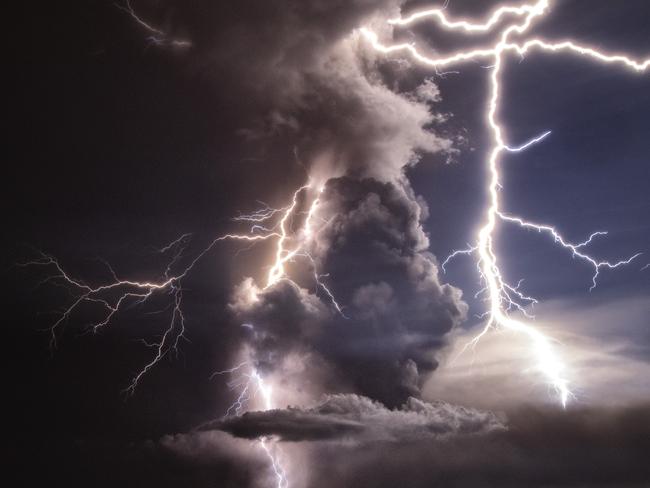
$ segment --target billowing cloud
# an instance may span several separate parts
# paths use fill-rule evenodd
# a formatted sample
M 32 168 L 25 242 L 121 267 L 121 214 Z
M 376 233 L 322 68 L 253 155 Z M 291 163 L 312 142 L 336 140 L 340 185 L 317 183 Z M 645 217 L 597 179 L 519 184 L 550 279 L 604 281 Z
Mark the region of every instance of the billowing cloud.
M 646 458 L 650 443 L 650 406 L 643 404 L 622 409 L 582 408 L 565 410 L 528 407 L 511 410 L 503 421 L 488 413 L 441 403 L 427 404 L 417 401 L 399 410 L 388 410 L 367 399 L 350 395 L 333 397 L 312 409 L 291 409 L 256 413 L 222 424 L 223 428 L 244 437 L 259 433 L 271 434 L 285 439 L 279 445 L 294 486 L 315 488 L 344 487 L 392 487 L 407 482 L 409 487 L 422 488 L 436 484 L 444 486 L 497 488 L 526 486 L 539 487 L 611 487 L 640 488 L 646 485 L 650 472 Z M 251 462 L 239 458 L 245 439 L 241 440 L 213 430 L 165 437 L 161 444 L 163 448 L 187 459 L 196 466 L 223 466 L 229 462 L 233 474 L 259 468 L 258 475 L 263 478 L 269 475 L 269 468 L 253 464 L 262 451 L 250 443 Z M 240 486 L 257 486 L 253 479 Z M 307 427 L 303 430 L 295 423 L 305 421 Z
M 337 0 L 326 2 L 310 0 L 269 1 L 262 4 L 253 0 L 246 0 L 234 6 L 202 2 L 190 9 L 181 6 L 174 16 L 192 41 L 192 49 L 185 53 L 190 71 L 213 83 L 218 98 L 228 110 L 235 101 L 236 111 L 229 110 L 230 130 L 245 144 L 246 150 L 257 158 L 274 160 L 274 167 L 283 166 L 277 156 L 298 155 L 302 163 L 328 175 L 352 174 L 387 180 L 399 176 L 402 168 L 417 161 L 419 152 L 453 151 L 451 141 L 429 129 L 437 122 L 425 102 L 438 100 L 435 84 L 429 80 L 419 89 L 417 97 L 398 88 L 402 75 L 394 71 L 378 69 L 376 55 L 354 30 L 397 13 L 401 0 Z M 410 91 L 417 88 L 411 80 L 403 85 Z
M 410 396 L 419 396 L 422 383 L 437 366 L 436 352 L 445 342 L 445 336 L 465 318 L 466 308 L 459 289 L 440 283 L 436 259 L 427 252 L 428 238 L 420 225 L 426 210 L 403 180 L 392 182 L 342 177 L 329 180 L 321 197 L 318 218 L 326 222 L 307 251 L 311 258 L 307 263 L 327 272 L 329 286 L 344 311 L 340 314 L 331 304 L 331 299 L 317 287 L 307 290 L 285 279 L 264 290 L 259 290 L 247 279 L 236 289 L 231 302 L 231 309 L 239 321 L 252 325 L 248 343 L 251 347 L 256 367 L 266 373 L 279 368 L 290 353 L 311 354 L 321 359 L 321 363 L 337 381 L 330 392 L 352 391 L 383 402 L 391 407 L 399 406 Z
M 205 429 L 219 429 L 230 433 L 234 436 L 253 439 L 263 436 L 275 436 L 285 441 L 324 440 L 338 439 L 357 442 L 386 441 L 406 442 L 430 438 L 440 438 L 453 435 L 484 434 L 506 427 L 494 414 L 441 402 L 427 403 L 411 397 L 400 409 L 390 410 L 381 404 L 361 396 L 350 394 L 344 395 L 340 394 L 326 397 L 323 402 L 312 408 L 291 408 L 246 413 L 242 416 L 224 419 L 207 425 Z
M 370 443 L 360 450 L 355 446 L 321 444 L 312 446 L 311 456 L 314 462 L 308 486 L 316 488 L 335 486 L 346 487 L 389 487 L 406 485 L 413 488 L 440 486 L 497 488 L 526 486 L 537 487 L 644 487 L 650 475 L 650 469 L 645 458 L 650 447 L 650 409 L 647 405 L 621 410 L 588 409 L 571 411 L 528 408 L 509 413 L 508 430 L 497 430 L 484 436 L 454 436 L 447 439 L 426 439 L 414 442 L 392 443 Z
M 436 128 L 441 122 L 430 110 L 441 98 L 433 79 L 419 80 L 378 56 L 357 31 L 358 27 L 377 23 L 385 26 L 385 19 L 398 13 L 402 0 L 273 0 L 266 2 L 244 0 L 235 5 L 201 1 L 188 6 L 182 2 L 163 2 L 157 6 L 159 12 L 169 5 L 164 28 L 174 38 L 178 32 L 192 44 L 175 58 L 186 66 L 186 73 L 213 86 L 215 111 L 223 111 L 218 131 L 229 141 L 227 165 L 247 179 L 246 188 L 263 185 L 267 192 L 255 193 L 255 199 L 287 202 L 297 187 L 308 180 L 324 188 L 315 220 L 317 233 L 304 250 L 310 256 L 297 256 L 290 265 L 293 282 L 281 280 L 266 288 L 249 278 L 235 279 L 229 307 L 233 317 L 232 329 L 241 331 L 255 367 L 266 376 L 283 369 L 288 358 L 307 360 L 313 367 L 297 379 L 297 386 L 324 381 L 322 393 L 354 392 L 396 407 L 412 396 L 418 397 L 424 380 L 437 367 L 436 351 L 444 344 L 446 334 L 463 320 L 466 310 L 459 290 L 439 281 L 436 258 L 427 251 L 429 240 L 421 225 L 427 216 L 426 206 L 414 192 L 403 172 L 425 153 L 454 153 L 453 141 Z M 337 313 L 330 297 L 314 284 L 312 262 L 318 273 L 327 275 L 327 284 L 345 311 Z M 258 276 L 269 263 L 269 254 L 258 253 L 245 266 L 247 275 Z M 255 159 L 255 171 L 247 171 L 246 163 Z M 148 6 L 141 4 L 145 18 Z
M 558 300 L 540 303 L 536 307 L 537 325 L 557 341 L 555 346 L 561 353 L 575 396 L 573 403 L 596 406 L 623 407 L 645 401 L 650 397 L 650 365 L 649 361 L 650 339 L 647 327 L 650 303 L 646 297 L 634 296 L 624 298 L 601 296 L 596 303 L 589 299 Z M 449 346 L 440 353 L 441 365 L 436 374 L 430 377 L 423 389 L 424 398 L 440 398 L 453 402 L 465 403 L 486 408 L 505 408 L 524 403 L 552 403 L 556 401 L 545 382 L 529 365 L 530 346 L 522 335 L 505 331 L 496 335 L 488 334 L 473 348 L 464 348 L 474 336 L 477 330 L 465 331 L 458 329 L 449 339 Z
M 313 361 L 320 371 L 305 373 L 301 380 L 307 383 L 327 377 L 323 392 L 353 391 L 397 407 L 410 396 L 418 396 L 425 377 L 437 367 L 435 352 L 444 342 L 445 335 L 463 320 L 466 308 L 459 290 L 439 282 L 436 259 L 427 252 L 428 238 L 421 226 L 428 212 L 404 176 L 404 169 L 418 162 L 421 153 L 454 153 L 453 141 L 436 128 L 441 122 L 430 110 L 441 98 L 433 79 L 418 81 L 376 55 L 355 29 L 378 22 L 398 12 L 402 0 L 333 0 L 290 0 L 263 2 L 245 0 L 234 6 L 202 2 L 190 8 L 179 4 L 167 12 L 169 34 L 180 32 L 193 43 L 178 59 L 186 62 L 187 72 L 214 86 L 215 108 L 228 114 L 219 130 L 233 140 L 234 161 L 265 161 L 245 176 L 272 189 L 273 197 L 291 195 L 297 182 L 309 179 L 325 186 L 317 218 L 325 223 L 307 251 L 345 309 L 345 318 L 333 310 L 330 299 L 306 280 L 281 281 L 262 291 L 250 278 L 236 285 L 229 304 L 235 323 L 253 325 L 246 339 L 256 367 L 268 375 L 282 367 L 289 357 Z

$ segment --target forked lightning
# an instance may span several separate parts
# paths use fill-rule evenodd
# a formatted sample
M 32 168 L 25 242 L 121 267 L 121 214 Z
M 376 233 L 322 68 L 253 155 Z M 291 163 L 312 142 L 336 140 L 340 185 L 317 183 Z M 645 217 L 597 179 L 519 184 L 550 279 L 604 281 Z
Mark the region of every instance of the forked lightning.
M 582 250 L 596 237 L 606 232 L 595 232 L 584 243 L 571 244 L 552 226 L 530 222 L 520 217 L 509 215 L 502 210 L 499 197 L 500 181 L 500 158 L 503 152 L 521 152 L 546 138 L 549 131 L 516 148 L 507 144 L 502 122 L 498 118 L 501 99 L 501 75 L 508 54 L 514 53 L 522 57 L 530 51 L 541 51 L 553 53 L 564 52 L 590 58 L 601 63 L 613 64 L 639 72 L 646 71 L 650 65 L 650 58 L 640 62 L 620 54 L 612 54 L 588 47 L 581 46 L 571 41 L 549 42 L 542 39 L 524 37 L 534 20 L 543 16 L 549 9 L 550 0 L 539 0 L 532 3 L 515 6 L 500 6 L 482 23 L 475 23 L 468 20 L 450 20 L 443 9 L 437 8 L 420 11 L 407 17 L 389 20 L 389 24 L 399 27 L 407 26 L 424 19 L 432 19 L 445 29 L 462 31 L 467 34 L 484 33 L 502 25 L 499 37 L 495 43 L 486 47 L 458 52 L 445 56 L 431 57 L 421 53 L 414 44 L 403 43 L 390 45 L 381 44 L 378 34 L 367 28 L 361 28 L 360 32 L 376 50 L 386 54 L 406 52 L 418 62 L 436 69 L 472 60 L 487 58 L 491 60 L 490 86 L 491 93 L 486 112 L 486 118 L 492 133 L 492 145 L 487 163 L 489 171 L 488 191 L 489 199 L 484 222 L 478 233 L 476 244 L 453 252 L 442 264 L 443 271 L 451 259 L 460 255 L 478 253 L 478 269 L 485 287 L 488 305 L 486 325 L 470 344 L 475 343 L 492 328 L 498 326 L 524 334 L 531 342 L 537 359 L 536 366 L 559 396 L 564 407 L 571 395 L 564 363 L 553 348 L 553 341 L 529 322 L 513 318 L 508 312 L 513 308 L 526 313 L 524 305 L 534 303 L 534 299 L 521 294 L 518 287 L 510 286 L 503 277 L 497 262 L 497 256 L 493 243 L 497 220 L 511 223 L 549 235 L 558 244 L 569 251 L 574 258 L 578 258 L 594 269 L 591 290 L 596 286 L 599 273 L 604 268 L 613 269 L 629 263 L 641 254 L 614 262 L 595 259 Z M 508 16 L 515 19 L 503 23 Z
M 287 274 L 287 264 L 295 259 L 306 258 L 312 267 L 316 287 L 324 290 L 334 309 L 343 316 L 342 308 L 324 283 L 307 248 L 322 227 L 314 228 L 314 219 L 323 187 L 314 189 L 310 183 L 296 190 L 289 205 L 278 209 L 265 208 L 251 214 L 238 216 L 235 221 L 254 223 L 249 233 L 241 234 L 230 233 L 216 238 L 177 272 L 172 271 L 177 268 L 189 243 L 189 235 L 185 235 L 160 250 L 169 260 L 161 280 L 141 281 L 120 278 L 107 263 L 111 279 L 103 284 L 92 286 L 68 273 L 54 257 L 42 253 L 38 259 L 21 264 L 25 266 L 41 266 L 53 271 L 42 281 L 67 287 L 75 297 L 50 328 L 51 339 L 50 344 L 52 348 L 56 347 L 59 330 L 83 304 L 95 304 L 101 312 L 100 318 L 91 324 L 91 331 L 97 332 L 110 323 L 117 313 L 129 306 L 145 304 L 154 294 L 168 294 L 170 298 L 171 317 L 159 341 L 145 344 L 155 350 L 153 357 L 132 379 L 125 392 L 132 395 L 143 377 L 168 354 L 178 352 L 179 341 L 186 340 L 186 322 L 182 307 L 183 293 L 182 283 L 199 261 L 221 241 L 234 240 L 255 243 L 261 241 L 275 240 L 274 260 L 271 264 L 262 291 L 284 280 L 298 286 Z M 296 231 L 292 229 L 291 220 L 298 218 L 301 195 L 311 201 L 302 224 Z

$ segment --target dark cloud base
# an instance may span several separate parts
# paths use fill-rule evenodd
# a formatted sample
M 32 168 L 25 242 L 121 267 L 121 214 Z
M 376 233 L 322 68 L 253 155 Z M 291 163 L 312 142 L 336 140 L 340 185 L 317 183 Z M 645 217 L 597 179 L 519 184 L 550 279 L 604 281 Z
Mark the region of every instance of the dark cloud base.
M 426 404 L 418 400 L 399 411 L 389 411 L 375 403 L 372 409 L 367 408 L 371 403 L 356 402 L 351 409 L 350 402 L 339 398 L 312 409 L 310 413 L 320 412 L 320 426 L 324 419 L 355 417 L 365 430 L 330 430 L 330 439 L 325 442 L 293 442 L 286 442 L 287 446 L 297 446 L 310 452 L 309 486 L 318 487 L 362 486 L 383 487 L 406 486 L 415 488 L 432 486 L 457 487 L 626 487 L 647 486 L 650 470 L 646 459 L 650 444 L 650 404 L 620 409 L 598 409 L 564 410 L 527 407 L 511 411 L 505 424 L 491 414 L 442 403 Z M 242 425 L 259 427 L 260 418 L 243 419 L 222 426 L 240 436 Z M 286 411 L 275 432 L 288 441 L 297 436 L 285 435 L 294 431 L 286 420 Z M 274 418 L 278 412 L 268 412 L 263 423 L 269 432 L 269 419 Z M 418 411 L 422 418 L 416 421 L 408 414 Z M 309 429 L 305 429 L 302 438 L 309 438 Z M 339 442 L 331 440 L 335 436 L 339 437 Z
M 509 413 L 509 428 L 478 436 L 459 436 L 403 442 L 377 441 L 360 444 L 325 442 L 283 443 L 288 451 L 295 447 L 308 454 L 310 465 L 300 467 L 310 473 L 307 486 L 316 488 L 363 487 L 431 487 L 485 488 L 518 487 L 629 488 L 646 487 L 650 476 L 647 453 L 650 448 L 650 404 L 618 411 L 594 410 L 573 411 L 522 409 Z M 254 487 L 267 468 L 263 457 L 255 457 L 255 450 L 245 451 L 230 437 L 221 433 L 204 432 L 194 435 L 187 434 L 167 437 L 162 441 L 127 446 L 97 441 L 81 441 L 65 445 L 41 441 L 30 444 L 30 451 L 23 459 L 39 459 L 25 466 L 15 463 L 21 469 L 23 486 L 34 486 L 44 482 L 49 486 L 140 487 L 145 486 L 168 487 L 183 485 L 189 488 L 216 487 Z
M 429 403 L 411 397 L 398 409 L 389 409 L 380 403 L 365 397 L 352 394 L 339 394 L 326 397 L 320 404 L 310 408 L 291 407 L 283 410 L 279 409 L 246 413 L 239 417 L 231 417 L 208 424 L 205 428 L 222 430 L 240 438 L 254 439 L 263 436 L 273 436 L 283 441 L 347 440 L 357 443 L 367 443 L 380 440 L 388 440 L 399 442 L 459 435 L 484 434 L 506 427 L 494 414 L 441 402 Z
M 409 442 L 389 445 L 378 444 L 354 451 L 354 456 L 346 455 L 345 449 L 329 447 L 319 450 L 318 458 L 320 462 L 314 466 L 314 487 L 348 486 L 364 486 L 383 487 L 406 486 L 416 488 L 433 486 L 456 487 L 628 487 L 647 486 L 650 472 L 646 457 L 650 444 L 650 408 L 645 406 L 620 412 L 588 411 L 577 412 L 522 410 L 511 415 L 509 429 L 478 438 L 452 438 L 442 441 Z

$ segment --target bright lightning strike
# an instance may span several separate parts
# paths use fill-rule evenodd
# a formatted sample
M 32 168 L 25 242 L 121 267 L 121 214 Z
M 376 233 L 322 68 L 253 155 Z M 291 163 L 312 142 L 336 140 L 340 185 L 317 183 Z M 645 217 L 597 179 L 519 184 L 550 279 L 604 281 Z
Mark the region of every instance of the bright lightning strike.
M 170 318 L 158 342 L 144 343 L 155 351 L 153 358 L 133 376 L 124 392 L 130 395 L 134 393 L 142 378 L 166 356 L 178 353 L 180 342 L 188 340 L 186 336 L 186 320 L 183 310 L 183 280 L 188 276 L 199 261 L 221 241 L 236 240 L 253 243 L 275 240 L 275 250 L 263 291 L 285 279 L 293 285 L 298 286 L 288 275 L 287 265 L 295 259 L 307 257 L 313 269 L 315 285 L 324 291 L 337 312 L 344 316 L 342 308 L 331 291 L 322 281 L 323 275 L 319 274 L 315 261 L 308 252 L 308 246 L 321 229 L 313 227 L 323 187 L 314 188 L 310 182 L 294 192 L 290 204 L 282 208 L 274 209 L 267 206 L 251 214 L 236 216 L 235 221 L 253 223 L 249 233 L 241 234 L 229 233 L 216 238 L 183 267 L 178 266 L 189 243 L 190 236 L 186 234 L 159 250 L 162 255 L 170 256 L 161 280 L 141 281 L 120 278 L 114 270 L 107 264 L 110 274 L 110 280 L 103 284 L 92 286 L 73 276 L 65 270 L 56 258 L 42 253 L 36 260 L 21 264 L 25 266 L 41 266 L 54 271 L 41 282 L 64 286 L 75 296 L 71 304 L 65 308 L 50 328 L 50 347 L 55 350 L 59 330 L 81 306 L 91 304 L 97 306 L 101 312 L 100 318 L 91 324 L 90 328 L 94 333 L 109 325 L 116 315 L 127 307 L 143 305 L 155 295 L 170 295 Z M 292 221 L 298 218 L 302 195 L 310 203 L 302 224 L 297 230 L 293 230 Z
M 519 286 L 513 287 L 506 282 L 501 273 L 493 243 L 497 220 L 505 221 L 552 236 L 555 243 L 569 250 L 573 257 L 579 258 L 594 269 L 591 290 L 596 286 L 599 273 L 603 268 L 613 269 L 631 263 L 640 253 L 616 262 L 598 260 L 582 251 L 595 237 L 606 234 L 602 232 L 593 233 L 584 243 L 571 244 L 552 226 L 533 223 L 519 217 L 509 216 L 502 211 L 499 198 L 500 180 L 500 158 L 504 152 L 521 152 L 548 137 L 549 131 L 518 147 L 509 146 L 506 142 L 503 125 L 498 116 L 502 96 L 501 89 L 501 76 L 507 54 L 514 53 L 523 56 L 531 50 L 538 50 L 552 53 L 565 52 L 586 57 L 605 64 L 614 64 L 639 72 L 646 71 L 650 65 L 650 59 L 638 61 L 621 54 L 612 54 L 588 47 L 580 46 L 569 40 L 555 43 L 536 38 L 518 40 L 512 40 L 512 36 L 522 38 L 535 19 L 543 16 L 549 8 L 549 0 L 538 0 L 533 3 L 516 6 L 502 6 L 495 10 L 484 23 L 474 23 L 465 19 L 457 21 L 448 19 L 443 9 L 432 9 L 420 11 L 405 18 L 388 20 L 389 24 L 396 26 L 407 26 L 422 19 L 431 18 L 437 21 L 443 28 L 462 31 L 468 34 L 486 32 L 497 26 L 508 16 L 517 18 L 504 26 L 495 44 L 478 49 L 463 51 L 440 57 L 430 57 L 421 53 L 414 44 L 406 43 L 387 45 L 381 43 L 377 34 L 367 28 L 361 28 L 360 32 L 377 51 L 387 54 L 406 51 L 418 62 L 436 69 L 482 58 L 491 58 L 490 89 L 491 93 L 486 113 L 487 121 L 492 133 L 492 144 L 487 162 L 490 176 L 488 184 L 489 203 L 484 221 L 478 233 L 476 244 L 465 249 L 454 251 L 442 264 L 443 271 L 450 260 L 457 256 L 478 253 L 478 271 L 485 285 L 486 300 L 489 304 L 486 325 L 470 344 L 476 344 L 492 327 L 500 327 L 521 333 L 529 338 L 536 356 L 536 368 L 547 380 L 559 396 L 561 403 L 565 406 L 571 394 L 563 362 L 554 350 L 552 340 L 529 323 L 512 318 L 508 312 L 513 308 L 525 312 L 522 303 L 535 303 L 534 298 L 523 295 L 519 290 Z
M 405 18 L 392 19 L 387 22 L 390 24 L 404 26 L 427 17 L 435 17 L 442 26 L 448 29 L 460 29 L 469 33 L 484 32 L 488 31 L 493 27 L 507 14 L 512 14 L 520 16 L 531 11 L 532 6 L 524 5 L 526 6 L 504 6 L 500 7 L 493 12 L 485 23 L 481 24 L 476 24 L 465 20 L 459 21 L 450 21 L 446 16 L 443 8 L 430 9 L 417 12 Z
M 259 372 L 254 369 L 250 372 L 239 372 L 244 368 L 250 365 L 250 361 L 246 361 L 226 370 L 216 372 L 212 374 L 211 378 L 221 375 L 233 375 L 239 373 L 235 378 L 228 383 L 229 389 L 239 389 L 239 393 L 236 399 L 229 407 L 226 411 L 224 418 L 233 415 L 239 416 L 248 405 L 250 401 L 259 395 L 262 400 L 262 411 L 271 410 L 273 407 L 272 396 L 272 390 L 270 386 L 265 383 Z M 262 437 L 258 441 L 259 445 L 269 460 L 270 466 L 276 481 L 276 488 L 289 488 L 289 483 L 286 472 L 280 459 L 281 455 L 279 447 L 272 438 Z
M 287 266 L 296 258 L 307 258 L 312 268 L 316 286 L 324 291 L 337 312 L 345 318 L 341 307 L 330 290 L 321 279 L 328 275 L 319 274 L 315 261 L 306 248 L 322 228 L 314 229 L 314 221 L 324 187 L 313 188 L 310 182 L 294 191 L 290 205 L 277 209 L 266 206 L 250 214 L 237 216 L 232 220 L 253 224 L 248 234 L 226 234 L 215 239 L 176 274 L 172 271 L 181 260 L 191 237 L 186 234 L 160 249 L 159 253 L 171 256 L 167 264 L 161 281 L 140 281 L 120 279 L 107 263 L 112 280 L 105 284 L 93 287 L 67 273 L 55 258 L 44 254 L 39 259 L 23 264 L 44 266 L 55 270 L 54 274 L 48 276 L 44 281 L 69 287 L 76 294 L 75 298 L 51 327 L 51 347 L 55 349 L 58 330 L 83 303 L 99 304 L 104 311 L 102 318 L 90 326 L 95 333 L 108 324 L 127 303 L 142 305 L 156 293 L 169 293 L 172 297 L 170 320 L 159 342 L 144 344 L 156 350 L 153 357 L 132 379 L 125 391 L 129 395 L 134 393 L 142 378 L 166 356 L 172 352 L 178 352 L 180 340 L 187 340 L 185 333 L 186 320 L 182 309 L 182 281 L 192 270 L 199 260 L 219 242 L 227 239 L 255 242 L 275 239 L 274 257 L 263 289 L 268 289 L 282 280 L 298 286 L 288 275 Z M 255 369 L 248 373 L 240 373 L 252 363 L 245 361 L 227 370 L 216 372 L 211 376 L 239 374 L 227 384 L 231 390 L 239 389 L 238 396 L 226 412 L 224 416 L 239 415 L 245 411 L 250 401 L 259 395 L 263 401 L 263 410 L 273 409 L 271 389 Z M 281 461 L 281 452 L 274 439 L 263 437 L 257 442 L 268 458 L 278 488 L 288 488 L 289 484 L 286 473 Z M 292 222 L 299 212 L 301 195 L 311 193 L 316 193 L 305 213 L 304 221 L 298 230 L 293 230 Z M 111 294 L 119 295 L 111 301 Z

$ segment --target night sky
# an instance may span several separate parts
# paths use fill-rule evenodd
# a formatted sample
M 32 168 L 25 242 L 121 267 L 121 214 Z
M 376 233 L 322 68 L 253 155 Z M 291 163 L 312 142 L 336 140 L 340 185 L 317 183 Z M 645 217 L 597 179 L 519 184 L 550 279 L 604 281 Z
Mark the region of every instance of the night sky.
M 485 214 L 490 138 L 485 116 L 490 60 L 465 63 L 439 75 L 404 54 L 378 55 L 354 30 L 430 6 L 428 2 L 391 0 L 131 1 L 138 16 L 165 34 L 161 46 L 151 41 L 151 32 L 110 0 L 23 5 L 16 13 L 11 56 L 5 198 L 3 273 L 4 347 L 9 461 L 23 486 L 276 487 L 269 461 L 255 439 L 265 436 L 282 451 L 290 487 L 643 487 L 650 477 L 650 271 L 650 143 L 650 75 L 567 55 L 530 54 L 521 60 L 508 56 L 500 115 L 513 146 L 549 130 L 551 135 L 527 151 L 502 157 L 503 210 L 554 226 L 574 243 L 597 231 L 609 231 L 588 248 L 596 258 L 614 261 L 642 252 L 630 265 L 600 272 L 596 289 L 590 291 L 593 269 L 555 245 L 549 236 L 499 223 L 495 244 L 504 276 L 536 299 L 534 325 L 549 336 L 566 365 L 574 396 L 565 410 L 543 378 L 531 370 L 531 352 L 524 338 L 506 331 L 489 333 L 473 351 L 460 352 L 485 324 L 475 257 L 460 256 L 442 271 L 440 264 L 452 251 L 473 243 Z M 297 284 L 281 281 L 261 291 L 275 247 L 222 241 L 203 256 L 182 284 L 187 339 L 146 374 L 131 397 L 122 392 L 155 352 L 143 343 L 159 340 L 169 322 L 169 294 L 159 293 L 141 307 L 130 302 L 97 334 L 88 327 L 102 317 L 93 303 L 81 306 L 58 332 L 56 348 L 51 352 L 49 328 L 74 300 L 74 290 L 50 279 L 52 267 L 22 265 L 44 254 L 54 256 L 69 274 L 95 287 L 112 279 L 106 263 L 123 279 L 161 280 L 169 257 L 158 250 L 186 233 L 193 235 L 176 268 L 185 266 L 218 236 L 251 229 L 232 219 L 266 205 L 282 208 L 309 178 L 320 178 L 319 232 L 308 245 L 314 263 L 343 309 L 344 317 L 314 282 L 309 262 L 300 258 L 288 266 Z M 546 39 L 566 39 L 641 60 L 650 57 L 650 4 L 645 0 L 557 0 L 530 32 Z M 229 375 L 210 377 L 241 362 L 243 357 L 273 386 L 273 409 L 267 412 L 255 397 L 246 415 L 222 417 L 238 393 L 228 389 Z M 412 41 L 437 54 L 494 42 L 494 33 L 468 38 L 426 22 L 393 31 L 395 41 Z M 450 0 L 447 14 L 480 19 L 492 12 L 498 1 Z M 180 38 L 192 46 L 174 46 Z

